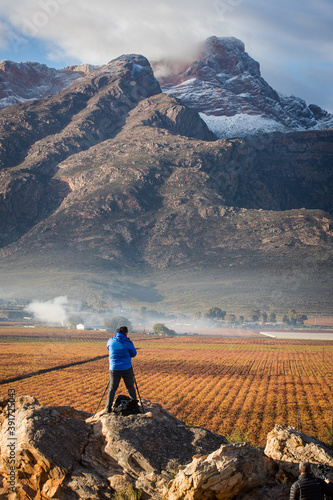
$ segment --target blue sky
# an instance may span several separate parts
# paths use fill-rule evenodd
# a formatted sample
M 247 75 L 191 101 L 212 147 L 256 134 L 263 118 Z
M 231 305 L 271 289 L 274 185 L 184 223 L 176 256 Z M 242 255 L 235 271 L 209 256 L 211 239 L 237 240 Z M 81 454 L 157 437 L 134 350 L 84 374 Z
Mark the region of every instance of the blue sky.
M 0 59 L 10 59 L 17 62 L 36 61 L 57 68 L 79 63 L 103 64 L 124 53 L 139 53 L 151 60 L 167 57 L 178 57 L 189 52 L 195 45 L 209 36 L 233 36 L 242 40 L 248 53 L 260 63 L 262 75 L 274 89 L 303 98 L 308 104 L 315 103 L 333 113 L 333 39 L 332 35 L 333 17 L 333 0 L 139 0 L 1 0 L 0 11 Z

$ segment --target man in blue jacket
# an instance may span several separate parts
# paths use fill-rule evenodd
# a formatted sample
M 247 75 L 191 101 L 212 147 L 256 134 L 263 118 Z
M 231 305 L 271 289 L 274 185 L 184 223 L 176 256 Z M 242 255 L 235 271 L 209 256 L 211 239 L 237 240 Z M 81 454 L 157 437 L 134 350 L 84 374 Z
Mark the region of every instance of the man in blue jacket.
M 107 343 L 107 348 L 109 353 L 110 388 L 108 395 L 106 405 L 107 412 L 111 414 L 113 401 L 121 379 L 123 378 L 130 398 L 136 400 L 136 393 L 134 385 L 134 373 L 132 367 L 131 358 L 136 356 L 137 352 L 132 341 L 127 337 L 128 333 L 128 328 L 125 326 L 121 326 L 114 337 L 110 338 Z

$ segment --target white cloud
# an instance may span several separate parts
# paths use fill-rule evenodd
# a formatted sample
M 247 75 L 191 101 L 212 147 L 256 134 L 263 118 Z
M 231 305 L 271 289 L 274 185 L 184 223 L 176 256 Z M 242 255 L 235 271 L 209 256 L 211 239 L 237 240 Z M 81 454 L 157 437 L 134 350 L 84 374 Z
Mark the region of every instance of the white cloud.
M 150 58 L 157 58 L 170 54 L 175 55 L 210 34 L 200 20 L 203 4 L 199 2 L 184 0 L 180 4 L 174 0 L 155 2 L 151 0 L 126 0 L 121 2 L 113 0 L 65 0 L 17 0 L 13 3 L 6 0 L 1 4 L 0 13 L 12 22 L 16 29 L 27 35 L 36 37 L 56 43 L 59 51 L 82 61 L 97 64 L 105 63 L 123 53 L 141 53 Z
M 328 74 L 332 68 L 333 52 L 331 30 L 333 16 L 331 0 L 279 0 L 182 0 L 39 0 L 2 0 L 0 7 L 0 17 L 10 21 L 18 33 L 30 35 L 46 42 L 50 60 L 68 60 L 68 64 L 77 61 L 95 64 L 102 64 L 124 53 L 140 53 L 153 60 L 169 56 L 179 56 L 210 35 L 225 36 L 234 36 L 242 40 L 251 56 L 260 62 L 264 76 L 274 88 L 275 75 L 284 74 L 283 81 L 296 86 L 292 92 L 297 95 L 297 78 L 295 74 L 287 74 L 293 66 L 301 78 L 309 78 L 307 68 L 315 63 L 318 72 L 306 84 L 307 88 L 319 89 L 322 102 L 331 95 L 330 82 L 325 82 L 323 68 Z M 8 34 L 8 24 L 2 24 L 0 31 L 0 44 L 5 45 Z M 276 90 L 287 91 L 285 87 Z

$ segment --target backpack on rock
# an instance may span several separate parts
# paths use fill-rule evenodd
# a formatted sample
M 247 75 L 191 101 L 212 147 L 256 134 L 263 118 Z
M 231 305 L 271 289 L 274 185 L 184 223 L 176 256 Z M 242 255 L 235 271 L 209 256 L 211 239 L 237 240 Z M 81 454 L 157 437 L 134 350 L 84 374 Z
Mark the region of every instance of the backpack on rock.
M 132 399 L 125 395 L 119 395 L 116 399 L 113 408 L 113 412 L 118 415 L 122 415 L 125 416 L 130 415 L 137 414 L 141 413 L 140 409 L 138 405 L 138 400 L 136 400 Z

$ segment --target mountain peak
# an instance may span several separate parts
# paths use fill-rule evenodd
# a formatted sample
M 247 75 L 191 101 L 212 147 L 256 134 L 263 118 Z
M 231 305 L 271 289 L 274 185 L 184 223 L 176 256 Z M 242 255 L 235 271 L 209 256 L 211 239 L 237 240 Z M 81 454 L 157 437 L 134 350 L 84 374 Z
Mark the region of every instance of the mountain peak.
M 234 37 L 223 37 L 211 36 L 204 41 L 201 46 L 201 58 L 206 57 L 228 53 L 236 52 L 245 53 L 245 44 L 240 40 Z
M 228 50 L 233 50 L 237 49 L 243 52 L 245 51 L 245 44 L 239 39 L 235 37 L 218 37 L 214 35 L 207 38 L 204 43 L 205 45 L 215 47 L 222 47 Z
M 199 58 L 204 61 L 208 66 L 213 68 L 217 72 L 221 71 L 224 73 L 234 74 L 234 75 L 247 72 L 254 76 L 260 77 L 260 67 L 259 63 L 250 57 L 245 51 L 245 46 L 242 41 L 234 37 L 220 37 L 212 36 L 205 41 Z
M 275 131 L 286 132 L 298 130 L 321 129 L 331 128 L 333 124 L 333 116 L 317 107 L 313 106 L 307 106 L 303 100 L 294 96 L 285 96 L 273 89 L 261 76 L 259 63 L 252 58 L 245 50 L 244 42 L 234 37 L 219 38 L 213 35 L 203 42 L 195 60 L 182 65 L 178 62 L 164 61 L 153 64 L 154 71 L 162 87 L 162 91 L 170 94 L 177 98 L 184 104 L 202 114 L 201 116 L 206 122 L 211 131 L 221 138 L 243 137 L 261 132 L 270 132 Z
M 208 38 L 199 46 L 195 60 L 189 61 L 177 61 L 163 60 L 152 64 L 156 76 L 159 80 L 160 84 L 168 89 L 169 84 L 176 85 L 181 84 L 187 80 L 193 78 L 204 81 L 213 81 L 222 79 L 227 79 L 247 73 L 255 77 L 260 77 L 260 65 L 245 52 L 245 44 L 240 40 L 233 37 L 220 37 L 212 36 Z

